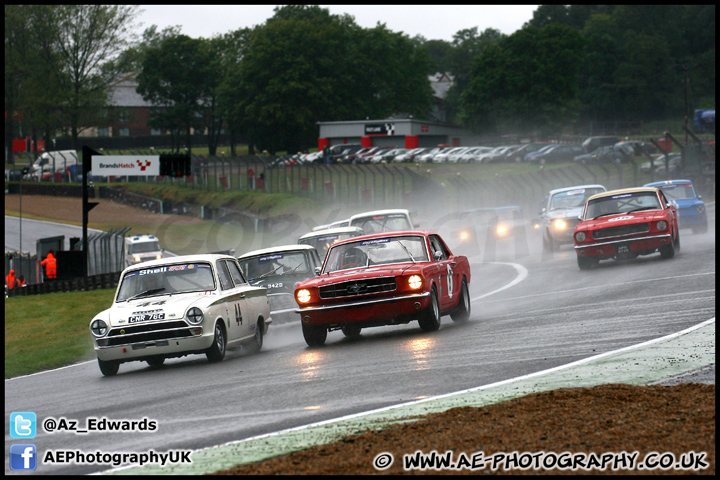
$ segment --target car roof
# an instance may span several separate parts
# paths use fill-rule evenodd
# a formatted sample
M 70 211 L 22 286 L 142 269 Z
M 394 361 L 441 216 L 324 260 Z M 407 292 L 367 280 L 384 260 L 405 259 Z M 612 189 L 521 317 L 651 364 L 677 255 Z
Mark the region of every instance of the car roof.
M 153 235 L 145 234 L 138 234 L 130 237 L 126 237 L 125 240 L 128 243 L 135 243 L 152 241 L 156 241 L 159 239 Z
M 646 187 L 657 187 L 665 185 L 681 184 L 685 184 L 689 183 L 692 184 L 692 180 L 678 179 L 673 179 L 675 180 L 670 180 L 654 182 L 643 185 Z
M 374 215 L 382 215 L 402 213 L 409 216 L 409 211 L 406 209 L 387 209 L 383 210 L 379 210 L 363 212 L 350 217 L 350 220 L 357 218 Z
M 331 248 L 342 244 L 355 242 L 359 240 L 364 240 L 376 238 L 393 237 L 397 236 L 420 235 L 426 237 L 437 233 L 431 231 L 425 230 L 419 230 L 409 230 L 393 231 L 374 233 L 351 238 L 340 241 L 331 246 Z
M 298 238 L 300 239 L 304 239 L 324 236 L 327 235 L 347 233 L 362 233 L 362 229 L 359 227 L 351 227 L 341 227 L 331 228 L 309 232 Z
M 261 255 L 267 255 L 271 254 L 287 252 L 292 251 L 312 250 L 316 249 L 310 245 L 294 244 L 288 244 L 290 245 L 285 245 L 260 249 L 245 253 L 236 258 L 241 259 Z
M 195 254 L 191 255 L 185 255 L 181 256 L 167 257 L 160 259 L 148 261 L 127 268 L 126 270 L 131 270 L 148 268 L 182 262 L 213 262 L 222 259 L 236 259 L 232 256 L 227 254 Z
M 602 185 L 598 184 L 589 184 L 587 185 L 581 185 L 570 187 L 566 187 L 558 189 L 551 190 L 548 195 L 553 195 L 557 193 L 574 190 L 580 189 L 591 188 L 601 188 L 605 190 L 607 189 Z
M 653 187 L 632 187 L 634 188 L 629 188 L 613 190 L 596 194 L 588 198 L 588 201 L 608 196 L 612 196 L 626 193 L 647 192 L 653 192 L 657 193 L 660 189 Z

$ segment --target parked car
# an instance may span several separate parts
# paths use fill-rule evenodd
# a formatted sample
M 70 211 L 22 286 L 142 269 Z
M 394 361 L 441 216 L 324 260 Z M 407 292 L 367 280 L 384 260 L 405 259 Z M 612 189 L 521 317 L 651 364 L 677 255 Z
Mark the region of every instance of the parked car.
M 376 154 L 370 157 L 368 163 L 388 163 L 392 162 L 395 156 L 407 152 L 407 149 L 403 148 L 396 148 L 392 149 L 386 150 L 381 150 Z
M 524 158 L 525 163 L 526 162 L 531 162 L 534 157 L 558 145 L 559 144 L 548 144 L 544 146 L 535 151 L 527 153 Z
M 692 181 L 681 179 L 663 181 L 650 183 L 643 186 L 659 188 L 670 202 L 675 205 L 678 216 L 678 222 L 679 228 L 691 228 L 694 233 L 706 233 L 708 229 L 708 224 L 706 208 L 705 204 L 700 195 L 697 194 Z
M 636 140 L 627 140 L 616 143 L 615 146 L 621 148 L 626 146 L 632 148 L 632 155 L 637 157 L 638 156 L 646 155 L 647 156 L 652 155 L 658 153 L 657 148 L 653 143 Z
M 343 159 L 349 155 L 357 152 L 363 148 L 361 144 L 342 144 L 331 147 L 330 152 L 330 164 L 339 163 L 343 163 Z M 322 161 L 322 156 L 320 156 L 320 161 Z
M 419 148 L 411 149 L 405 152 L 394 157 L 393 160 L 394 163 L 409 163 L 414 161 L 415 157 L 423 153 L 425 153 L 430 149 L 421 147 Z
M 639 166 L 639 170 L 644 173 L 648 173 L 652 172 L 656 174 L 668 172 L 671 173 L 680 170 L 682 163 L 682 157 L 680 153 L 671 153 L 666 156 L 664 153 L 651 161 L 645 162 Z
M 480 157 L 482 163 L 495 163 L 502 162 L 509 150 L 513 148 L 513 146 L 499 146 L 488 152 L 484 155 Z
M 460 158 L 463 154 L 474 148 L 469 146 L 467 147 L 461 147 L 452 151 L 448 152 L 446 159 L 446 163 L 460 163 Z
M 350 217 L 350 226 L 359 227 L 367 234 L 380 232 L 404 230 L 410 230 L 418 227 L 413 224 L 409 211 L 405 209 L 388 209 L 384 210 L 370 211 L 354 215 Z
M 121 274 L 112 306 L 96 315 L 90 323 L 90 331 L 100 370 L 106 376 L 116 375 L 122 362 L 144 361 L 153 367 L 161 366 L 165 359 L 193 354 L 205 354 L 210 362 L 219 362 L 224 358 L 226 349 L 243 346 L 251 351 L 259 351 L 272 320 L 265 288 L 251 286 L 245 278 L 235 258 L 229 255 L 206 254 L 172 257 L 148 262 L 126 268 Z
M 295 291 L 304 339 L 309 346 L 318 346 L 325 343 L 328 331 L 341 330 L 348 338 L 360 335 L 362 328 L 386 325 L 404 324 L 417 320 L 422 331 L 434 331 L 439 329 L 442 315 L 450 315 L 454 322 L 464 322 L 470 317 L 471 309 L 468 285 L 472 279 L 467 257 L 454 255 L 439 235 L 428 231 L 411 230 L 360 236 L 330 246 L 319 277 L 299 283 Z
M 455 147 L 435 147 L 426 153 L 422 154 L 418 157 L 416 157 L 416 163 L 432 163 L 435 156 L 440 153 L 447 151 Z
M 589 269 L 606 259 L 622 260 L 635 258 L 640 255 L 648 255 L 659 252 L 663 259 L 672 258 L 680 248 L 680 241 L 677 212 L 674 205 L 670 203 L 662 191 L 653 187 L 638 187 L 606 192 L 592 196 L 587 201 L 580 222 L 575 228 L 573 236 L 578 265 L 581 270 Z
M 365 147 L 361 149 L 354 153 L 345 156 L 341 159 L 341 163 L 362 163 L 357 161 L 359 158 L 376 153 L 379 149 L 379 147 Z
M 316 249 L 321 260 L 325 257 L 327 251 L 331 245 L 340 241 L 364 234 L 362 229 L 358 227 L 351 227 L 347 226 L 343 227 L 330 228 L 310 232 L 303 235 L 298 239 L 298 244 L 310 245 Z
M 607 191 L 603 185 L 593 184 L 574 186 L 551 190 L 545 198 L 540 212 L 539 227 L 542 234 L 543 251 L 549 253 L 557 250 L 560 245 L 573 242 L 572 232 L 579 221 L 578 217 L 582 212 L 586 201 L 590 196 Z
M 15 168 L 5 169 L 5 182 L 15 181 L 19 181 L 23 179 L 23 175 L 28 173 L 29 169 L 28 166 L 24 168 Z
M 507 155 L 507 161 L 514 162 L 518 163 L 524 161 L 526 154 L 533 153 L 547 146 L 547 143 L 528 143 L 522 145 L 516 150 L 513 151 Z
M 248 252 L 238 257 L 238 262 L 250 285 L 267 288 L 267 296 L 270 306 L 270 315 L 275 323 L 286 323 L 298 319 L 295 312 L 294 289 L 298 282 L 315 277 L 317 268 L 321 267 L 322 261 L 317 250 L 313 246 L 307 245 L 295 244 L 267 248 Z
M 433 156 L 432 163 L 447 163 L 449 155 L 457 153 L 461 153 L 469 147 L 455 147 L 453 148 L 449 148 L 442 151 Z
M 590 153 L 586 153 L 579 155 L 574 158 L 574 162 L 584 164 L 618 163 L 623 163 L 628 161 L 632 158 L 620 149 L 613 145 L 601 147 Z
M 546 150 L 537 153 L 537 154 L 530 157 L 529 161 L 543 165 L 549 163 L 554 163 L 572 161 L 575 157 L 584 153 L 584 151 L 582 147 L 578 145 L 566 145 L 557 145 Z
M 473 147 L 459 155 L 458 159 L 458 163 L 474 163 L 479 162 L 480 156 L 492 150 L 492 147 L 477 146 L 479 147 Z
M 581 145 L 585 152 L 583 153 L 589 153 L 595 150 L 600 147 L 609 145 L 613 145 L 621 141 L 619 137 L 613 136 L 593 136 L 587 138 Z

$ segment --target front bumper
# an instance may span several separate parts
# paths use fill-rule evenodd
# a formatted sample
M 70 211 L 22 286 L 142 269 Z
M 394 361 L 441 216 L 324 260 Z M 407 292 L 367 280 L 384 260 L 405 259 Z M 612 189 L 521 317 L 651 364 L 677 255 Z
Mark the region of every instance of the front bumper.
M 386 324 L 392 323 L 398 319 L 416 315 L 428 307 L 429 303 L 430 292 L 421 292 L 394 296 L 342 302 L 325 305 L 304 307 L 296 310 L 300 315 L 303 324 L 312 325 L 328 325 L 361 323 Z
M 672 238 L 670 234 L 657 235 L 613 240 L 583 245 L 577 245 L 574 247 L 578 256 L 591 257 L 599 257 L 608 258 L 627 253 L 633 253 L 640 254 L 650 252 L 672 243 Z

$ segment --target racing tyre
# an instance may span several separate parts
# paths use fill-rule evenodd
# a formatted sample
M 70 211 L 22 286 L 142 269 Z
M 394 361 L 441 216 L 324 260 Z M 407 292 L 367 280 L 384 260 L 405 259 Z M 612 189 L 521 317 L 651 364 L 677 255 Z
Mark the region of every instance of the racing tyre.
M 215 327 L 213 343 L 206 353 L 209 362 L 214 363 L 222 361 L 224 357 L 226 349 L 226 337 L 224 328 L 221 321 L 216 323 Z
M 666 246 L 659 249 L 661 256 L 661 258 L 665 259 L 669 259 L 674 257 L 676 253 L 679 253 L 680 249 L 680 241 L 679 234 L 680 233 L 676 232 L 676 237 L 673 241 L 671 245 Z
M 261 320 L 259 320 L 256 325 L 255 334 L 252 341 L 248 343 L 245 347 L 249 353 L 256 353 L 260 351 L 263 345 L 264 339 L 264 322 Z
M 431 292 L 430 303 L 426 310 L 421 315 L 418 321 L 421 329 L 426 332 L 438 330 L 441 322 L 439 304 L 437 296 L 436 289 L 433 287 Z
M 116 375 L 119 369 L 120 362 L 114 361 L 103 361 L 98 358 L 98 362 L 100 370 L 104 376 L 112 376 Z
M 146 361 L 150 367 L 156 368 L 162 366 L 166 358 L 162 357 L 154 357 L 147 360 Z
M 360 336 L 361 331 L 361 327 L 360 327 L 352 325 L 350 326 L 346 326 L 341 328 L 342 333 L 347 337 L 350 338 L 356 338 Z
M 325 343 L 327 337 L 328 329 L 322 326 L 315 326 L 302 324 L 302 328 L 303 336 L 307 344 L 312 347 L 321 346 Z
M 550 238 L 543 235 L 543 252 L 546 253 L 552 253 L 555 249 L 554 241 Z
M 460 291 L 460 299 L 457 307 L 453 311 L 450 315 L 452 320 L 458 323 L 467 321 L 469 319 L 471 312 L 471 307 L 469 293 L 466 281 L 467 280 L 463 279 L 462 284 Z

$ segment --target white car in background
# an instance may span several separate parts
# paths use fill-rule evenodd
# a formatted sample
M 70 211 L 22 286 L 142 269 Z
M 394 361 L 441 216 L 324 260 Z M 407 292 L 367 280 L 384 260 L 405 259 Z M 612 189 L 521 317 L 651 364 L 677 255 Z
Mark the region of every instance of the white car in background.
M 479 162 L 479 157 L 484 154 L 492 150 L 492 147 L 477 146 L 479 147 L 473 147 L 467 150 L 458 156 L 458 163 L 472 163 Z
M 113 303 L 109 308 L 97 314 L 90 323 L 90 330 L 100 370 L 106 376 L 114 376 L 123 362 L 145 361 L 152 367 L 159 367 L 168 358 L 196 354 L 205 354 L 210 362 L 220 362 L 224 357 L 227 349 L 242 346 L 252 352 L 257 352 L 262 348 L 264 336 L 272 322 L 266 288 L 250 286 L 233 256 L 219 254 L 205 254 L 174 257 L 142 263 L 125 269 L 121 274 Z

